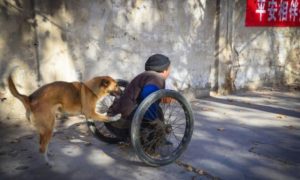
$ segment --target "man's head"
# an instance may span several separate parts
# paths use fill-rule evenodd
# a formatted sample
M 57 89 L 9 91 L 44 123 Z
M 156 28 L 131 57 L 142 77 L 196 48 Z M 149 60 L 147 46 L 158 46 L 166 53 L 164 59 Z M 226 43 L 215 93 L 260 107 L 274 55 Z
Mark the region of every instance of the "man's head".
M 170 62 L 169 58 L 161 54 L 155 54 L 151 56 L 150 56 L 146 62 L 145 65 L 145 70 L 148 71 L 154 71 L 158 72 L 162 74 L 165 80 L 169 75 L 170 71 Z

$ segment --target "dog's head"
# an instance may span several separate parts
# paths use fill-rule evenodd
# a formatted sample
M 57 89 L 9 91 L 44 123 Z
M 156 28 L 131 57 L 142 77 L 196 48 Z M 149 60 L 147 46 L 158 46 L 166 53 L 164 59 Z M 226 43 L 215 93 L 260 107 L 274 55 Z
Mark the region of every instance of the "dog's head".
M 99 76 L 101 77 L 96 77 L 90 80 L 85 83 L 93 92 L 93 93 L 99 97 L 105 96 L 110 94 L 111 95 L 116 96 L 121 94 L 121 90 L 118 85 L 116 80 L 108 76 Z

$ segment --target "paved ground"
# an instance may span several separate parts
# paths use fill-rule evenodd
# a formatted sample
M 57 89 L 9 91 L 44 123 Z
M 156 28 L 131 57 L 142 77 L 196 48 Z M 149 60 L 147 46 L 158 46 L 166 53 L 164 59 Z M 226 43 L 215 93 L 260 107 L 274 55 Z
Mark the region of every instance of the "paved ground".
M 71 118 L 67 121 L 58 123 L 56 132 L 50 145 L 51 158 L 57 164 L 51 168 L 44 164 L 44 160 L 38 153 L 37 136 L 25 120 L 6 119 L 0 121 L 0 180 L 13 179 L 79 179 L 190 179 L 282 179 L 287 180 L 300 179 L 300 92 L 290 92 L 268 91 L 261 91 L 244 93 L 232 96 L 216 96 L 191 101 L 195 116 L 195 126 L 192 140 L 187 150 L 177 163 L 157 168 L 149 167 L 140 162 L 130 147 L 119 145 L 109 145 L 96 140 L 87 130 L 86 126 L 81 118 Z

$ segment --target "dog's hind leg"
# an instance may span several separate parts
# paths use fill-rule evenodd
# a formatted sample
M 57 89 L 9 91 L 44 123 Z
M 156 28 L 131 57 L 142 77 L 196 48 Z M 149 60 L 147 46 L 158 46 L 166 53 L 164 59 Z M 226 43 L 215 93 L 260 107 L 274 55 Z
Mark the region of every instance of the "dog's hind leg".
M 48 157 L 48 148 L 50 141 L 52 137 L 53 128 L 54 126 L 55 116 L 54 114 L 49 112 L 49 113 L 44 112 L 42 113 L 35 114 L 35 118 L 39 118 L 37 124 L 38 122 L 37 126 L 39 133 L 40 137 L 39 146 L 39 150 L 44 156 L 46 163 L 51 166 L 52 164 L 53 166 L 53 162 L 50 161 Z
M 44 156 L 46 163 L 51 166 L 53 165 L 53 162 L 49 160 L 48 155 L 48 147 L 50 140 L 52 136 L 52 131 L 50 130 L 45 130 L 42 132 L 40 132 L 40 141 L 39 148 L 40 154 L 41 152 Z
M 40 148 L 39 146 L 40 154 L 41 152 L 44 156 L 46 163 L 51 166 L 53 165 L 53 162 L 49 160 L 48 155 L 48 147 L 50 140 L 52 136 L 52 130 L 47 130 L 41 133 L 40 134 Z

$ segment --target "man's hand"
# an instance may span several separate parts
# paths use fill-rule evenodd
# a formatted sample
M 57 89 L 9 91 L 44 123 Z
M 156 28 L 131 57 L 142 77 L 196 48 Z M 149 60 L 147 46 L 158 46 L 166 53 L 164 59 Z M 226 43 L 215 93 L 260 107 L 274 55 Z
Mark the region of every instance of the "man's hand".
M 111 122 L 117 121 L 121 119 L 121 114 L 118 114 L 114 116 L 110 116 L 108 121 Z
M 174 99 L 170 97 L 165 97 L 161 98 L 161 103 L 168 104 L 169 104 L 174 101 Z

